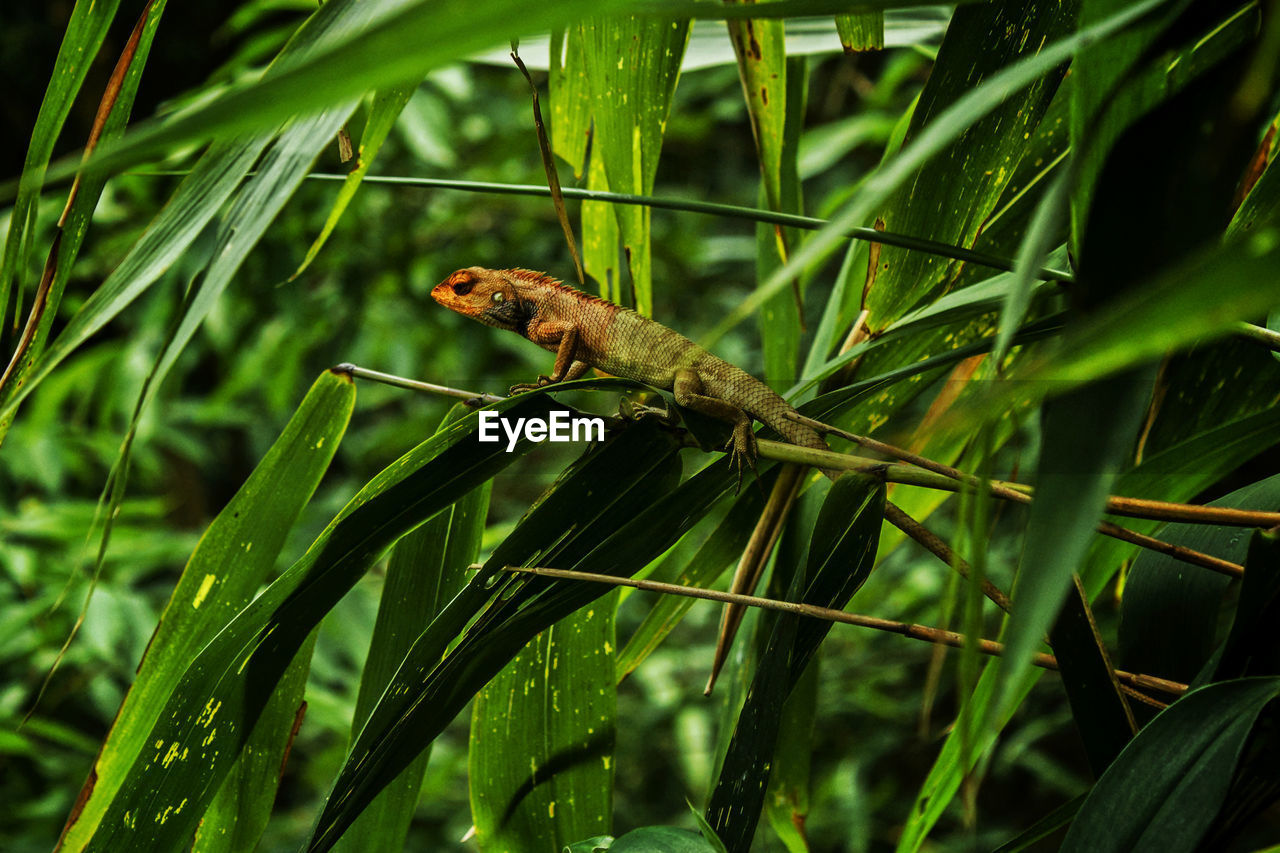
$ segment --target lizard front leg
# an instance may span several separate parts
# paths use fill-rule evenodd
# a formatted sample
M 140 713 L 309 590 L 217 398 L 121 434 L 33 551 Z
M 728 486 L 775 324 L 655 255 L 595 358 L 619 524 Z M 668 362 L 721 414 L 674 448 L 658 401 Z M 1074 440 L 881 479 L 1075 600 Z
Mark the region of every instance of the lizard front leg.
M 539 329 L 536 340 L 532 335 L 530 339 L 539 344 L 557 344 L 556 355 L 551 376 L 539 375 L 537 383 L 523 383 L 511 387 L 510 393 L 515 394 L 549 385 L 580 378 L 589 368 L 589 364 L 576 358 L 579 336 L 576 327 L 567 324 L 559 325 L 546 324 Z
M 731 454 L 731 462 L 737 469 L 740 485 L 744 466 L 756 471 L 755 461 L 758 454 L 758 447 L 750 416 L 742 409 L 724 400 L 706 395 L 703 383 L 696 371 L 690 368 L 683 368 L 676 371 L 673 384 L 673 391 L 676 403 L 682 406 L 733 424 L 733 434 L 725 449 Z

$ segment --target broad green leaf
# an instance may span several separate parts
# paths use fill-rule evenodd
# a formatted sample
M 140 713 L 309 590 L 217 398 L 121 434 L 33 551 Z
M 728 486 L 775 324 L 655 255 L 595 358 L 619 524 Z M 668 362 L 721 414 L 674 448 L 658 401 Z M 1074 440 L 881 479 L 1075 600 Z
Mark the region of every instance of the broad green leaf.
M 570 165 L 576 178 L 582 178 L 586 164 L 587 148 L 591 133 L 591 109 L 590 86 L 583 58 L 585 33 L 582 24 L 575 24 L 552 33 L 549 46 L 549 84 L 551 119 L 551 138 L 553 151 Z
M 1274 407 L 1209 429 L 1144 460 L 1142 464 L 1122 474 L 1116 481 L 1115 493 L 1171 501 L 1186 501 L 1270 445 L 1280 425 L 1280 408 Z M 949 735 L 916 799 L 897 848 L 900 853 L 918 850 L 947 808 L 976 760 L 994 744 L 998 731 L 1002 729 L 1043 671 L 1029 670 L 1010 701 L 980 737 L 966 762 L 956 728 Z M 1092 598 L 1104 589 L 1124 559 L 1131 557 L 1138 547 L 1110 537 L 1095 537 L 1082 576 L 1087 598 Z M 999 661 L 989 662 L 969 702 L 969 713 L 984 719 L 990 707 Z M 1153 521 L 1126 518 L 1125 525 L 1140 532 L 1154 534 L 1159 525 Z
M 758 324 L 760 329 L 766 380 L 781 388 L 798 376 L 800 340 L 803 324 L 803 295 L 808 276 L 802 276 L 793 281 L 791 291 L 777 294 L 761 306 Z M 783 137 L 778 163 L 778 183 L 777 200 L 767 202 L 780 212 L 803 213 L 802 185 L 798 173 L 798 150 L 805 110 L 808 77 L 807 60 L 802 57 L 780 60 L 781 76 L 786 82 L 783 92 L 784 105 L 790 104 L 782 129 Z M 756 229 L 757 280 L 764 280 L 774 269 L 785 263 L 791 252 L 804 239 L 797 229 L 761 224 Z M 762 196 L 771 196 L 767 181 L 761 187 Z M 761 150 L 762 173 L 766 166 Z
M 134 760 L 88 846 L 88 850 L 167 850 L 184 843 L 228 772 L 276 684 L 313 628 L 394 540 L 499 471 L 532 445 L 525 441 L 507 453 L 499 443 L 480 443 L 475 435 L 478 420 L 474 414 L 419 445 L 372 480 L 348 504 L 295 564 L 241 611 L 191 659 L 145 739 L 146 746 Z M 488 407 L 512 417 L 547 416 L 554 407 L 545 394 L 526 394 Z
M 705 470 L 673 490 L 678 471 L 672 436 L 643 421 L 585 457 L 537 505 L 495 551 L 484 568 L 419 637 L 352 750 L 317 825 L 308 849 L 325 851 L 382 784 L 436 737 L 469 699 L 539 631 L 608 591 L 603 585 L 511 576 L 501 570 L 507 565 L 550 565 L 556 568 L 622 574 L 634 574 L 681 537 L 733 485 L 728 470 Z M 566 530 L 564 518 L 573 516 L 578 522 Z M 590 524 L 583 517 L 584 507 L 591 507 Z
M 71 851 L 81 850 L 102 821 L 106 808 L 121 786 L 131 765 L 147 744 L 146 737 L 189 662 L 231 616 L 251 600 L 277 558 L 290 527 L 324 473 L 345 430 L 354 402 L 354 387 L 348 377 L 326 372 L 318 379 L 287 426 L 249 478 L 206 531 L 175 588 L 142 664 L 90 774 L 83 807 L 72 817 L 59 849 Z
M 1072 90 L 1071 139 L 1077 155 L 1077 185 L 1072 194 L 1073 248 L 1078 255 L 1097 182 L 1113 145 L 1129 127 L 1232 52 L 1256 33 L 1257 9 L 1249 6 L 1225 7 L 1218 26 L 1197 28 L 1197 35 L 1185 45 L 1173 41 L 1188 34 L 1169 27 L 1193 4 L 1188 0 L 1177 0 L 1155 14 L 1149 15 L 1115 39 L 1090 47 L 1073 67 L 1078 71 Z M 1117 5 L 1109 0 L 1081 0 L 1080 22 L 1085 26 L 1114 13 Z
M 564 618 L 535 636 L 505 668 L 477 694 L 472 713 L 469 772 L 472 813 L 481 849 L 510 852 L 558 849 L 572 839 L 609 832 L 611 825 L 616 726 L 615 629 L 616 593 Z
M 37 221 L 39 198 L 45 175 L 57 139 L 119 6 L 119 0 L 77 0 L 69 18 L 51 78 L 30 136 L 18 190 L 9 220 L 9 228 L 0 262 L 0 324 L 19 325 L 5 316 L 10 304 L 15 304 L 20 311 Z
M 589 276 L 595 279 L 601 296 L 617 304 L 625 304 L 622 292 L 622 273 L 619 262 L 619 244 L 620 238 L 618 220 L 611 205 L 605 202 L 584 201 L 581 206 L 584 269 Z M 596 152 L 590 158 L 588 169 L 588 189 L 608 191 L 609 187 L 603 160 Z
M 306 710 L 304 695 L 317 634 L 313 631 L 304 643 L 276 685 L 243 749 L 197 827 L 192 853 L 235 853 L 256 847 L 270 819 L 285 761 Z
M 808 853 L 809 847 L 804 830 L 805 821 L 810 809 L 809 787 L 811 762 L 813 751 L 813 732 L 817 710 L 820 662 L 815 660 L 804 672 L 783 707 L 764 806 L 764 815 L 773 831 L 789 853 Z
M 855 11 L 850 13 L 837 15 L 835 21 L 841 44 L 846 53 L 883 50 L 885 46 L 885 13 L 881 11 Z
M 1210 659 L 1215 644 L 1222 600 L 1230 580 L 1226 576 L 1186 564 L 1155 552 L 1141 551 L 1125 578 L 1118 635 L 1120 665 L 1126 669 L 1189 683 Z M 1161 529 L 1158 535 L 1164 541 L 1243 564 L 1251 533 L 1248 529 L 1172 523 Z M 1280 476 L 1275 476 L 1235 491 L 1208 505 L 1250 508 L 1280 505 Z
M 1026 140 L 1044 114 L 1065 69 L 1061 67 L 1046 74 L 977 120 L 920 168 L 879 206 L 878 218 L 888 230 L 911 233 L 966 247 L 971 246 L 1013 175 L 1026 149 Z M 906 145 L 923 138 L 923 129 L 940 122 L 946 110 L 1022 57 L 1034 56 L 1042 44 L 1069 33 L 1076 19 L 1074 2 L 1001 2 L 961 7 L 955 12 L 929 80 L 912 117 Z M 929 296 L 950 286 L 959 270 L 956 264 L 923 254 L 883 245 L 875 272 L 869 275 L 862 305 L 871 312 L 867 322 L 873 330 L 881 329 Z
M 787 61 L 783 20 L 729 20 L 727 29 L 733 46 L 760 168 L 762 206 L 777 212 L 802 213 L 801 187 L 797 169 L 798 143 L 805 111 L 806 72 L 802 61 Z M 792 282 L 792 293 L 779 293 L 761 306 L 758 323 L 761 330 L 765 380 L 777 383 L 792 381 L 796 375 L 800 329 L 801 282 L 797 279 Z M 761 224 L 757 226 L 757 278 L 762 281 L 772 270 L 785 263 L 799 236 L 794 230 Z
M 357 146 L 355 166 L 348 175 L 334 202 L 320 233 L 313 242 L 300 265 L 290 278 L 295 279 L 307 269 L 323 247 L 341 219 L 396 121 L 417 88 L 417 84 L 406 84 L 389 88 L 375 93 L 370 104 L 365 126 Z
M 1223 804 L 1246 742 L 1262 709 L 1280 695 L 1280 677 L 1244 679 L 1214 684 L 1195 690 L 1171 705 L 1143 729 L 1091 790 L 1066 837 L 1061 850 L 1093 853 L 1158 851 L 1165 853 L 1197 850 Z
M 1069 164 L 1049 185 L 1036 207 L 1027 228 L 1026 234 L 1018 251 L 1018 262 L 1001 314 L 998 335 L 992 358 L 998 363 L 1002 363 L 1008 353 L 1014 335 L 1026 316 L 1031 304 L 1032 295 L 1038 283 L 1037 271 L 1045 264 L 1052 249 L 1057 243 L 1060 226 L 1066 217 L 1069 198 L 1067 191 L 1070 168 Z
M 1005 653 L 1000 662 L 1002 689 L 998 699 L 1002 704 L 1024 679 L 1024 674 L 1062 606 L 1073 576 L 1081 568 L 1117 474 L 1131 458 L 1136 435 L 1146 410 L 1153 371 L 1134 371 L 1101 383 L 1096 383 L 1047 402 L 1042 411 L 1043 444 L 1035 478 L 1037 493 L 1029 511 L 1027 529 L 1012 595 L 1015 604 L 1005 634 Z
M 1255 530 L 1250 540 L 1245 561 L 1245 576 L 1232 626 L 1212 669 L 1214 679 L 1280 674 L 1280 658 L 1271 639 L 1271 632 L 1280 603 L 1280 536 L 1274 528 L 1270 530 Z
M 353 742 L 402 661 L 422 625 L 438 614 L 465 584 L 467 571 L 478 555 L 492 484 L 487 481 L 398 541 L 392 548 L 368 654 L 361 676 L 351 734 Z M 337 847 L 344 853 L 402 850 L 419 797 L 429 755 L 426 750 L 375 798 Z M 442 423 L 441 429 L 465 416 L 467 408 L 456 404 Z
M 606 849 L 612 853 L 717 853 L 717 848 L 702 837 L 698 832 L 674 827 L 654 826 L 635 829 L 616 839 Z
M 593 146 L 601 157 L 611 191 L 637 194 L 652 192 L 666 122 L 688 36 L 688 21 L 651 17 L 621 16 L 592 19 L 585 24 L 583 62 L 590 85 L 594 129 Z M 615 209 L 629 271 L 631 299 L 624 301 L 646 316 L 652 315 L 652 286 L 649 208 L 625 207 Z
M 1008 97 L 1026 87 L 1087 46 L 1110 36 L 1170 0 L 1145 0 L 1096 24 L 1050 44 L 993 74 L 980 85 L 968 91 L 924 126 L 916 137 L 868 177 L 859 193 L 849 202 L 781 268 L 744 300 L 703 339 L 704 343 L 713 342 L 758 309 L 759 305 L 785 287 L 796 272 L 822 260 L 840 243 L 849 229 L 868 221 L 900 185 L 911 178 L 918 168 L 955 140 L 977 121 L 1005 103 Z
M 1275 155 L 1280 146 L 1275 140 L 1280 133 L 1280 116 L 1272 122 L 1268 131 L 1271 142 L 1271 150 L 1264 169 L 1240 204 L 1227 228 L 1227 237 L 1234 237 L 1270 225 L 1275 225 L 1280 214 L 1280 166 L 1275 165 L 1280 158 Z
M 785 614 L 773 618 L 768 644 L 758 666 L 705 813 L 708 822 L 730 851 L 746 851 L 750 846 L 764 801 L 783 705 L 832 625 L 828 622 Z M 845 475 L 831 486 L 816 524 L 804 571 L 795 571 L 788 598 L 824 607 L 843 608 L 872 571 L 883 513 L 884 485 L 860 476 Z

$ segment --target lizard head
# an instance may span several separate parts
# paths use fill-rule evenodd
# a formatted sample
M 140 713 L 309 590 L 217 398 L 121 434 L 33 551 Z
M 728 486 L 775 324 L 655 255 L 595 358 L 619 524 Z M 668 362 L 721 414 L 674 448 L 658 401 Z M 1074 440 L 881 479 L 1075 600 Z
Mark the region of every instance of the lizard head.
M 491 326 L 512 330 L 523 334 L 532 316 L 532 303 L 523 297 L 515 281 L 503 272 L 479 267 L 470 267 L 457 271 L 432 289 L 431 297 L 444 307 Z

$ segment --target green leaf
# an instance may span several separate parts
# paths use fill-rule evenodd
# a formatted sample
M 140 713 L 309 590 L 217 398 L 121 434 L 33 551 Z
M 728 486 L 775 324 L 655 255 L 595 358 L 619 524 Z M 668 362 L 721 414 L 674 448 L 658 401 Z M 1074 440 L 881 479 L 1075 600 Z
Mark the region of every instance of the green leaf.
M 29 371 L 47 343 L 64 292 L 106 182 L 102 176 L 88 176 L 74 184 L 56 231 L 39 288 L 34 298 L 32 308 L 4 378 L 0 383 L 0 400 L 9 393 L 9 389 L 26 384 Z M 113 92 L 110 84 L 99 105 L 100 135 L 90 143 L 119 138 L 128 121 L 141 76 L 167 0 L 153 0 L 145 9 L 113 73 L 112 82 L 120 85 Z M 11 417 L 0 417 L 0 440 L 11 424 Z M 20 230 L 14 216 L 9 236 L 14 239 Z M 0 318 L 8 305 L 0 292 Z
M 51 78 L 31 133 L 0 263 L 0 327 L 7 321 L 7 311 L 12 303 L 20 310 L 24 278 L 28 275 L 42 183 L 57 139 L 119 6 L 119 0 L 77 0 L 69 18 Z M 16 319 L 10 325 L 18 326 Z
M 972 245 L 1016 170 L 1027 147 L 1026 139 L 1047 109 L 1065 68 L 1057 67 L 977 119 L 918 169 L 878 209 L 886 230 L 906 232 L 968 247 Z M 924 137 L 924 128 L 940 123 L 945 111 L 1021 58 L 1035 55 L 1041 45 L 1069 33 L 1075 21 L 1076 3 L 1025 3 L 999 2 L 960 7 L 953 16 L 933 70 L 912 117 L 906 145 Z M 929 296 L 952 285 L 959 265 L 931 256 L 883 245 L 876 271 L 868 279 L 862 306 L 870 311 L 868 325 L 878 331 Z
M 1270 530 L 1255 530 L 1249 544 L 1245 565 L 1245 577 L 1232 627 L 1214 667 L 1214 678 L 1280 674 L 1280 660 L 1271 636 L 1280 602 L 1280 538 L 1274 528 Z
M 816 660 L 804 672 L 783 707 L 764 807 L 764 814 L 774 832 L 790 853 L 808 853 L 809 847 L 804 828 L 810 805 L 809 789 L 813 734 L 817 710 L 820 664 Z
M 635 829 L 616 839 L 607 849 L 612 853 L 717 853 L 717 848 L 707 841 L 698 832 L 680 828 L 661 826 L 654 826 Z
M 242 487 L 208 528 L 177 584 L 133 684 L 104 743 L 82 796 L 88 799 L 72 820 L 59 848 L 68 851 L 81 850 L 99 826 L 110 802 L 125 781 L 131 765 L 147 744 L 147 735 L 189 662 L 231 616 L 251 600 L 277 558 L 290 527 L 324 473 L 343 434 L 354 404 L 355 388 L 348 377 L 326 372 L 317 380 L 277 440 Z
M 760 491 L 768 492 L 777 476 L 776 469 L 762 475 L 761 489 L 747 488 L 736 498 L 731 509 L 695 553 L 678 563 L 673 562 L 668 570 L 666 563 L 654 572 L 653 579 L 683 585 L 708 589 L 740 555 L 748 540 L 753 526 L 758 519 L 764 500 Z M 618 657 L 616 678 L 620 681 L 640 666 L 678 624 L 693 605 L 694 599 L 684 596 L 661 596 L 629 639 Z
M 184 843 L 230 768 L 281 676 L 313 628 L 395 539 L 493 475 L 532 446 L 524 441 L 507 453 L 499 443 L 481 443 L 474 436 L 478 420 L 474 414 L 419 445 L 368 483 L 329 525 L 303 557 L 242 610 L 192 658 L 145 738 L 146 746 L 132 764 L 88 846 L 89 850 L 165 850 Z M 548 416 L 553 407 L 545 393 L 509 398 L 488 408 L 512 417 Z M 242 556 L 231 554 L 218 571 L 235 571 Z
M 1280 157 L 1275 156 L 1278 147 L 1274 140 L 1280 132 L 1280 115 L 1271 124 L 1269 132 L 1272 143 L 1270 158 L 1261 174 L 1253 184 L 1235 212 L 1227 230 L 1227 236 L 1232 237 L 1253 231 L 1269 225 L 1276 225 L 1280 208 L 1280 166 L 1275 166 Z M 1275 329 L 1275 325 L 1269 324 L 1269 328 Z
M 1096 24 L 1050 44 L 993 74 L 980 85 L 968 91 L 923 127 L 917 136 L 867 178 L 860 192 L 833 217 L 825 228 L 817 233 L 780 269 L 745 299 L 703 339 L 704 345 L 715 341 L 745 318 L 752 315 L 764 301 L 785 287 L 796 272 L 822 260 L 843 241 L 843 235 L 851 228 L 868 221 L 900 185 L 911 178 L 919 167 L 949 145 L 977 121 L 1005 103 L 1007 99 L 1087 46 L 1108 37 L 1170 0 L 1145 0 Z
M 1022 681 L 1044 637 L 1056 619 L 1073 577 L 1083 562 L 1118 472 L 1131 458 L 1134 441 L 1148 402 L 1145 392 L 1154 373 L 1148 370 L 1096 384 L 1048 402 L 1042 412 L 1043 445 L 1035 479 L 1038 491 L 1029 511 L 1027 530 L 1012 596 L 1015 603 L 1005 634 L 1005 653 L 1000 662 L 1002 689 L 999 699 L 1003 703 Z
M 706 818 L 732 853 L 749 849 L 763 805 L 784 702 L 832 625 L 824 621 L 783 614 L 774 618 L 769 640 L 756 671 L 706 811 Z M 884 485 L 866 477 L 847 475 L 832 484 L 814 529 L 805 572 L 796 571 L 787 598 L 825 607 L 843 608 L 872 570 L 883 513 Z
M 596 280 L 601 296 L 617 304 L 625 304 L 622 292 L 622 277 L 619 261 L 619 245 L 620 237 L 618 219 L 614 212 L 613 206 L 605 202 L 584 201 L 581 206 L 584 269 L 588 275 Z M 603 158 L 594 153 L 590 158 L 588 170 L 588 189 L 608 191 L 609 187 Z
M 182 255 L 267 150 L 260 172 L 242 189 L 217 234 L 219 249 L 154 373 L 162 378 L 205 314 L 305 174 L 319 147 L 325 144 L 355 104 L 335 106 L 331 101 L 321 113 L 295 120 L 268 151 L 275 129 L 245 138 L 230 138 L 212 145 L 129 254 L 89 298 L 30 371 L 26 382 L 8 392 L 0 422 L 11 420 L 18 404 L 66 357 L 140 295 Z M 263 77 L 264 84 L 286 75 L 293 64 L 324 51 L 376 19 L 389 0 L 368 4 L 333 2 L 326 5 L 297 33 Z M 150 383 L 148 394 L 153 393 L 158 381 Z M 100 170 L 88 174 L 101 178 Z
M 1157 851 L 1168 853 L 1197 850 L 1223 803 L 1246 742 L 1262 709 L 1280 694 L 1280 678 L 1250 678 L 1210 685 L 1189 693 L 1169 707 L 1144 728 L 1092 789 L 1067 835 L 1061 850 L 1095 853 Z
M 654 17 L 619 16 L 593 19 L 585 25 L 583 62 L 591 87 L 592 114 L 595 122 L 594 145 L 600 154 L 611 191 L 636 194 L 652 192 L 665 126 L 688 36 L 688 22 Z M 631 291 L 635 309 L 646 316 L 652 316 L 652 284 L 650 238 L 650 213 L 648 208 L 624 207 L 615 209 L 630 275 Z
M 380 786 L 437 736 L 469 699 L 539 631 L 608 591 L 604 585 L 510 576 L 501 569 L 509 565 L 546 565 L 570 570 L 633 574 L 675 542 L 731 487 L 731 475 L 725 470 L 706 470 L 673 490 L 678 468 L 672 436 L 650 423 L 641 421 L 581 460 L 537 505 L 495 551 L 484 568 L 419 637 L 352 750 L 317 825 L 309 849 L 326 850 Z M 564 519 L 572 517 L 576 524 L 566 529 Z
M 881 11 L 856 11 L 851 13 L 836 15 L 835 20 L 842 47 L 846 53 L 883 50 L 885 46 L 885 13 Z
M 585 32 L 581 24 L 574 24 L 552 33 L 549 46 L 549 84 L 551 119 L 551 138 L 553 151 L 570 165 L 576 178 L 583 176 L 591 130 L 591 108 L 590 85 L 583 57 Z
M 465 585 L 467 571 L 479 553 L 492 483 L 487 481 L 398 541 L 392 548 L 368 655 L 362 674 L 352 725 L 352 742 L 357 736 L 425 621 L 435 617 Z M 337 847 L 344 853 L 373 852 L 403 849 L 419 797 L 429 755 L 426 750 L 375 798 Z M 464 417 L 470 411 L 460 404 L 454 406 L 441 424 L 441 430 Z
M 306 710 L 304 694 L 317 635 L 314 630 L 304 643 L 277 684 L 242 751 L 197 827 L 192 853 L 235 853 L 256 847 L 270 819 L 285 761 Z
M 141 124 L 117 144 L 102 147 L 89 164 L 94 171 L 119 171 L 177 145 L 214 138 L 223 138 L 258 129 L 394 86 L 418 83 L 432 69 L 509 39 L 506 33 L 545 30 L 586 13 L 601 13 L 601 3 L 584 0 L 558 0 L 553 4 L 531 4 L 508 0 L 408 0 L 400 3 L 378 3 L 377 22 L 370 28 L 347 32 L 334 43 L 285 64 L 276 75 L 233 86 L 217 98 L 185 114 Z M 304 30 L 328 15 L 331 4 L 345 14 L 348 3 L 326 3 L 304 26 Z M 75 164 L 64 162 L 50 168 L 49 179 L 65 178 L 75 171 Z M 0 195 L 12 193 L 12 188 L 2 187 Z
M 1091 47 L 1073 67 L 1079 72 L 1072 89 L 1071 137 L 1077 156 L 1077 185 L 1072 195 L 1073 248 L 1078 255 L 1088 214 L 1093 203 L 1094 190 L 1113 145 L 1128 128 L 1255 35 L 1257 10 L 1249 5 L 1231 9 L 1217 26 L 1208 28 L 1208 36 L 1192 39 L 1189 45 L 1173 44 L 1173 39 L 1187 34 L 1169 26 L 1193 4 L 1186 0 L 1177 0 L 1158 12 L 1148 16 L 1116 38 Z M 1114 13 L 1117 4 L 1108 0 L 1082 0 L 1080 19 L 1082 26 Z
M 542 630 L 476 697 L 472 714 L 469 771 L 472 812 L 481 849 L 516 852 L 555 849 L 585 835 L 608 833 L 611 825 L 616 710 L 615 643 L 614 615 L 617 597 L 614 593 Z
M 1084 746 L 1090 767 L 1097 777 L 1105 770 L 1137 731 L 1134 715 L 1120 687 L 1078 577 L 1073 577 L 1062 607 L 1052 625 L 1050 641 L 1070 704 L 1072 715 Z
M 1228 577 L 1182 563 L 1166 555 L 1144 550 L 1140 552 L 1125 578 L 1118 634 L 1120 665 L 1125 669 L 1189 683 L 1210 659 L 1218 636 L 1217 628 L 1224 594 L 1230 582 Z M 1158 531 L 1161 540 L 1242 564 L 1248 549 L 1249 529 L 1173 523 Z M 1246 509 L 1280 504 L 1280 476 L 1272 476 L 1207 504 Z

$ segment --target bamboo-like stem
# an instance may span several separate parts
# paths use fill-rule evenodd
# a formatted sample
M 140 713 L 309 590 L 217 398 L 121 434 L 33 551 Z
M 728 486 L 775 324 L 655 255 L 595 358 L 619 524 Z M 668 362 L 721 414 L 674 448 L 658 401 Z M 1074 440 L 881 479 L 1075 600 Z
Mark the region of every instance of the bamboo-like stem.
M 1250 323 L 1241 321 L 1237 323 L 1235 327 L 1237 334 L 1259 342 L 1266 346 L 1274 352 L 1280 352 L 1280 332 L 1276 331 Z
M 960 480 L 932 470 L 922 470 L 912 465 L 894 464 L 851 455 L 813 449 L 763 439 L 758 442 L 761 456 L 779 461 L 856 471 L 881 477 L 887 482 L 958 492 L 965 483 L 979 484 L 977 478 L 958 472 Z M 1222 508 L 1144 501 L 1145 507 L 1132 513 L 1138 517 L 1186 520 L 1204 524 L 1238 524 L 1248 522 L 1247 526 L 1267 526 L 1273 515 L 1280 524 L 1280 513 L 1231 510 L 1225 514 L 1217 512 Z M 1162 553 L 1186 563 L 1235 577 L 1242 577 L 1245 570 L 1242 565 L 1171 543 L 1104 521 L 1097 528 L 1102 534 Z M 1032 495 L 999 481 L 989 481 L 987 485 L 992 495 L 1024 504 L 1031 502 Z M 1109 502 L 1108 511 L 1112 502 L 1137 500 L 1112 498 Z M 932 463 L 941 469 L 949 467 Z
M 890 501 L 885 501 L 885 519 L 942 561 L 955 569 L 967 581 L 971 576 L 971 567 L 963 558 L 958 555 L 939 537 Z M 986 597 L 1006 612 L 1010 612 L 1011 602 L 1007 595 L 985 577 L 982 583 L 982 591 Z
M 332 369 L 339 373 L 345 373 L 357 379 L 371 380 L 396 387 L 460 399 L 467 403 L 482 402 L 486 404 L 500 401 L 506 398 L 496 395 L 471 391 L 433 384 L 368 369 L 349 363 L 342 363 Z
M 870 449 L 907 460 L 912 464 L 895 464 L 876 459 L 809 448 L 763 439 L 758 440 L 760 457 L 807 465 L 857 471 L 883 477 L 885 481 L 941 490 L 958 491 L 963 484 L 979 485 L 976 477 L 882 442 L 848 433 L 797 415 L 798 420 L 864 444 Z M 1197 506 L 1114 496 L 1108 499 L 1108 512 L 1142 518 L 1184 521 L 1193 523 L 1268 527 L 1280 524 L 1280 513 Z M 1104 521 L 1098 528 L 1102 533 L 1166 554 L 1182 561 L 1236 577 L 1243 576 L 1243 566 L 1132 531 Z M 471 405 L 492 403 L 505 399 L 501 396 L 428 383 L 343 363 L 332 369 L 359 378 L 403 388 L 460 399 Z M 990 480 L 987 485 L 993 495 L 1021 503 L 1030 503 L 1030 487 Z
M 625 586 L 643 590 L 773 610 L 884 631 L 936 644 L 964 648 L 968 640 L 963 634 L 912 623 L 905 623 L 823 607 L 653 581 L 543 567 L 504 566 L 505 571 L 560 579 L 601 583 L 616 586 Z M 1151 689 L 1175 696 L 1185 693 L 1188 687 L 1184 684 L 1152 676 L 1117 670 L 1116 675 L 1121 682 L 1136 689 Z M 1004 645 L 994 641 L 979 638 L 976 649 L 984 654 L 998 656 L 1004 654 Z M 1058 670 L 1058 661 L 1053 655 L 1038 653 L 1033 663 L 1045 669 Z
M 1104 521 L 1099 524 L 1098 530 L 1107 536 L 1129 542 L 1143 548 L 1161 553 L 1183 562 L 1212 570 L 1233 578 L 1243 578 L 1245 568 L 1239 564 L 1168 542 Z
M 946 491 L 958 491 L 965 485 L 977 485 L 981 482 L 972 475 L 957 472 L 959 480 L 937 470 L 955 470 L 936 462 L 931 464 L 936 470 L 922 470 L 914 465 L 901 465 L 854 455 L 798 446 L 761 438 L 758 442 L 761 457 L 819 467 L 858 471 L 884 476 L 887 481 Z M 1272 527 L 1280 524 L 1280 512 L 1235 509 L 1176 503 L 1118 496 L 1110 496 L 1107 501 L 1106 512 L 1137 518 L 1242 527 Z M 1029 503 L 1034 495 L 1033 487 L 993 479 L 986 484 L 992 495 L 1022 503 Z M 923 458 L 900 450 L 905 457 L 918 459 Z M 879 442 L 872 442 L 872 446 L 892 447 Z
M 639 195 L 566 187 L 562 191 L 562 198 L 665 209 L 739 219 L 806 230 L 819 230 L 828 224 L 828 220 L 755 208 L 696 200 Z M 1009 272 L 1014 270 L 1016 263 L 1014 259 L 976 251 L 946 243 L 867 227 L 854 227 L 844 233 L 848 239 L 876 242 Z M 365 175 L 363 183 L 434 188 L 489 194 L 546 197 L 552 195 L 547 186 L 454 180 L 418 177 Z M 1071 282 L 1074 276 L 1068 271 L 1044 267 L 1036 274 L 1043 280 Z M 146 176 L 180 176 L 189 174 L 189 170 L 147 170 L 128 173 Z M 308 180 L 347 181 L 348 175 L 332 173 L 309 173 Z
M 1268 527 L 1280 524 L 1280 512 L 1255 511 L 1185 504 L 1119 496 L 1108 496 L 1106 508 L 1107 513 L 1128 517 L 1231 526 Z M 813 429 L 842 437 L 870 450 L 974 487 L 980 484 L 979 478 L 896 446 L 834 427 L 793 412 L 788 417 Z M 993 496 L 1021 503 L 1030 503 L 1035 489 L 1026 485 L 993 480 L 987 484 Z

